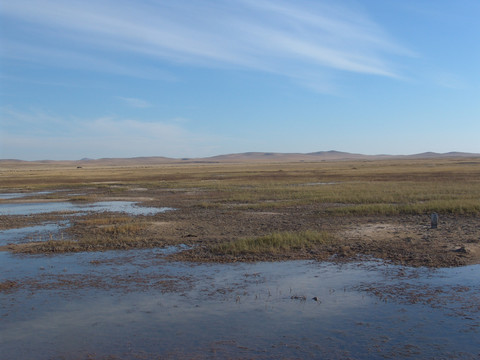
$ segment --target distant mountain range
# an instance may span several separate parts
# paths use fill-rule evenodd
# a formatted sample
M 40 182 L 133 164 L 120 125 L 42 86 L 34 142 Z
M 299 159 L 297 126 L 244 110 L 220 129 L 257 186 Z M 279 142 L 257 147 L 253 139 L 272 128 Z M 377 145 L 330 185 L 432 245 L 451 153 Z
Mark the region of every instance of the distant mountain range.
M 109 158 L 94 159 L 86 158 L 74 161 L 55 161 L 51 160 L 31 161 L 35 163 L 72 163 L 80 166 L 89 164 L 106 165 L 146 165 L 168 163 L 224 163 L 247 162 L 291 162 L 302 161 L 306 162 L 329 161 L 361 160 L 416 159 L 469 158 L 480 158 L 480 153 L 451 152 L 443 153 L 427 152 L 409 155 L 368 155 L 343 152 L 331 150 L 332 151 L 322 151 L 310 153 L 285 153 L 263 152 L 250 152 L 220 155 L 202 158 L 177 158 L 157 157 Z M 23 163 L 27 161 L 11 159 L 0 159 L 0 164 L 14 163 L 16 162 Z

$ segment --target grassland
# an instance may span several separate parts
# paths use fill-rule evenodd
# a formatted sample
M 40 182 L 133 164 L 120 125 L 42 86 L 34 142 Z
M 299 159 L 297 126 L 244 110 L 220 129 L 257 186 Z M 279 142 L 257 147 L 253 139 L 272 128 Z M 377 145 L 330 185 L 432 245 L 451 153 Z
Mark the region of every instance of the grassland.
M 76 221 L 70 231 L 71 240 L 56 240 L 30 246 L 30 251 L 77 251 L 156 246 L 184 243 L 200 246 L 186 254 L 197 260 L 206 257 L 210 259 L 243 257 L 273 259 L 289 253 L 302 258 L 311 254 L 320 257 L 320 247 L 327 254 L 369 254 L 396 260 L 397 253 L 400 261 L 428 263 L 428 257 L 418 252 L 429 252 L 433 241 L 439 244 L 437 261 L 466 262 L 467 255 L 476 256 L 476 245 L 479 241 L 478 218 L 480 211 L 480 158 L 454 159 L 298 162 L 205 163 L 113 166 L 102 165 L 77 167 L 67 163 L 40 164 L 36 163 L 9 164 L 0 168 L 0 192 L 52 190 L 67 190 L 40 196 L 52 200 L 90 202 L 102 200 L 134 200 L 149 206 L 169 206 L 178 210 L 157 216 L 138 218 L 112 215 L 107 219 L 96 216 Z M 433 212 L 440 214 L 441 226 L 437 234 L 428 230 L 428 217 Z M 4 228 L 19 226 L 21 220 L 3 216 Z M 322 238 L 337 239 L 319 244 L 311 234 L 322 234 Z M 440 247 L 453 240 L 447 252 L 441 253 Z M 369 234 L 371 224 L 385 226 Z M 462 245 L 466 252 L 453 252 Z M 277 248 L 268 242 L 276 238 Z M 407 253 L 409 247 L 416 255 Z
M 103 194 L 119 195 L 132 185 L 152 190 L 162 189 L 167 190 L 190 189 L 205 192 L 205 196 L 197 205 L 201 207 L 223 208 L 233 205 L 246 209 L 268 209 L 316 203 L 323 203 L 331 214 L 356 214 L 361 215 L 384 214 L 420 214 L 433 211 L 454 214 L 480 214 L 480 160 L 469 160 L 365 161 L 343 162 L 252 164 L 195 164 L 130 167 L 114 166 L 108 167 L 77 168 L 65 166 L 35 165 L 0 169 L 0 191 L 8 191 L 13 188 L 24 191 L 34 191 L 46 189 L 72 189 L 93 188 Z M 95 194 L 72 197 L 77 201 L 92 201 Z

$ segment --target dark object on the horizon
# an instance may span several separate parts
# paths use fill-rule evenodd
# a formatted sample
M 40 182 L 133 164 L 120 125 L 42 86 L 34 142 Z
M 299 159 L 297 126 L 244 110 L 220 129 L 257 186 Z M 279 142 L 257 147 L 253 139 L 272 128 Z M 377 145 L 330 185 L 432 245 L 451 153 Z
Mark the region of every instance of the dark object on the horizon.
M 436 213 L 432 213 L 431 216 L 431 227 L 432 229 L 436 229 L 438 225 L 438 214 Z

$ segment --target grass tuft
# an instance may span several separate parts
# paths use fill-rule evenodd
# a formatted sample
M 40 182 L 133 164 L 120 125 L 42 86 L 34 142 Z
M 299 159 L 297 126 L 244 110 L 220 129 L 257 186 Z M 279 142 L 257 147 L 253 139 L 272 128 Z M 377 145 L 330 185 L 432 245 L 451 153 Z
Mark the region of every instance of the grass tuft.
M 145 228 L 144 224 L 132 224 L 129 223 L 125 224 L 121 224 L 111 225 L 99 228 L 98 231 L 110 235 L 130 235 L 138 233 L 141 231 Z
M 302 232 L 278 232 L 263 236 L 251 238 L 245 238 L 216 245 L 212 245 L 209 249 L 213 254 L 220 255 L 234 255 L 232 256 L 245 255 L 275 254 L 293 252 L 312 249 L 319 245 L 325 244 L 333 240 L 333 236 L 326 232 L 322 231 L 304 231 Z

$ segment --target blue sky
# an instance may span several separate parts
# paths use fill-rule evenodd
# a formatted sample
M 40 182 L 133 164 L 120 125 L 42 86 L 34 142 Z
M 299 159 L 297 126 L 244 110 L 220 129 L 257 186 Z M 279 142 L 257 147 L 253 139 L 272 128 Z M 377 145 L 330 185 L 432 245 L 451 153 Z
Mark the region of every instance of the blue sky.
M 366 154 L 411 154 L 427 151 L 444 152 L 453 151 L 480 152 L 480 2 L 476 0 L 343 0 L 333 1 L 295 0 L 136 0 L 0 0 L 0 158 L 14 158 L 27 160 L 149 156 L 198 157 L 249 151 L 287 152 L 312 152 L 331 149 Z

